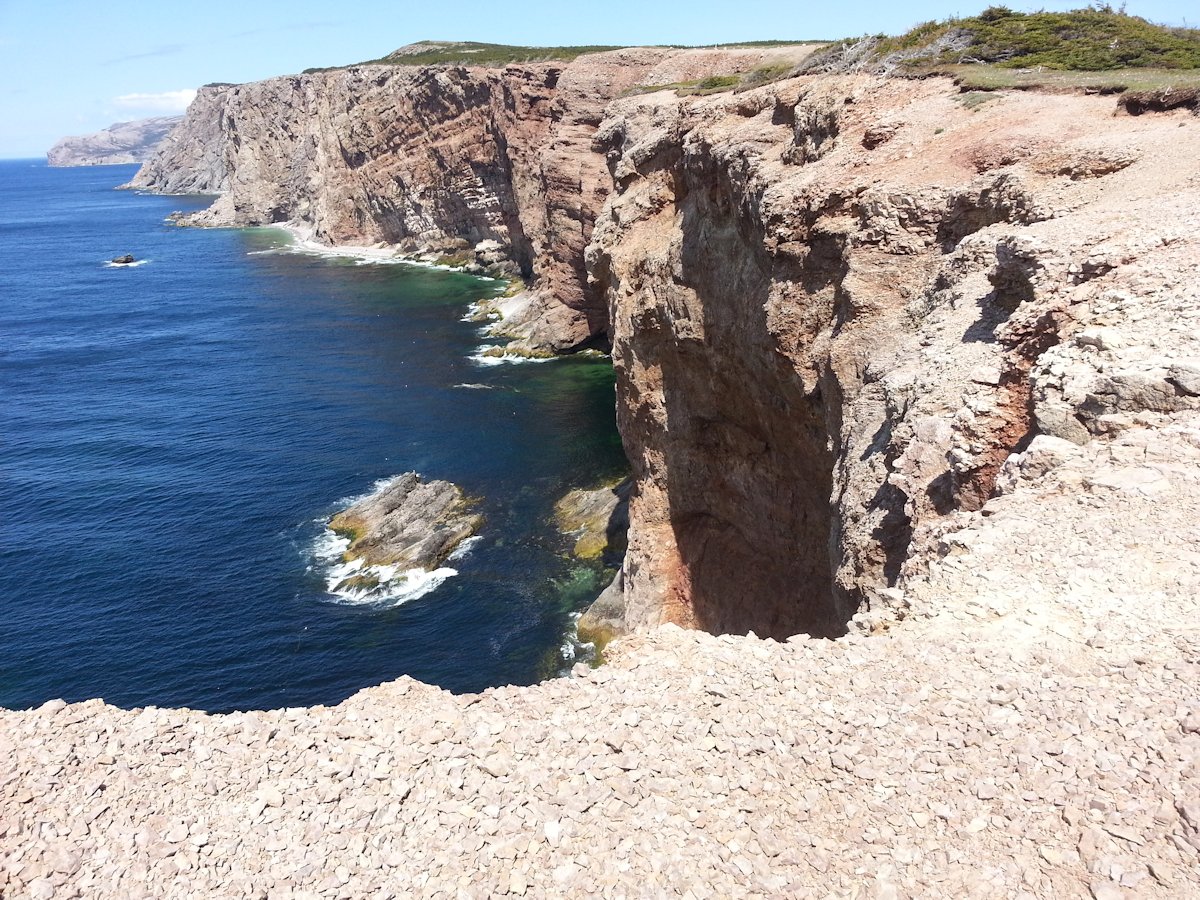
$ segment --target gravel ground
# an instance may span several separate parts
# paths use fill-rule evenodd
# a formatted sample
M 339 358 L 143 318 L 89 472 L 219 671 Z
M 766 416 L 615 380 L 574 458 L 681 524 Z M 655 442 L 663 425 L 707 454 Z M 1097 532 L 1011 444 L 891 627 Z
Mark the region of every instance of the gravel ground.
M 338 706 L 213 716 L 185 710 L 120 710 L 97 701 L 0 714 L 0 893 L 5 897 L 485 897 L 497 895 L 595 897 L 1180 897 L 1200 895 L 1200 698 L 1197 694 L 1200 578 L 1200 421 L 1078 447 L 1036 482 L 1021 476 L 1022 457 L 1009 462 L 1009 492 L 942 538 L 943 556 L 924 577 L 909 578 L 910 617 L 836 642 L 719 637 L 667 627 L 613 644 L 609 664 L 539 685 L 457 697 L 407 678 L 363 691 Z

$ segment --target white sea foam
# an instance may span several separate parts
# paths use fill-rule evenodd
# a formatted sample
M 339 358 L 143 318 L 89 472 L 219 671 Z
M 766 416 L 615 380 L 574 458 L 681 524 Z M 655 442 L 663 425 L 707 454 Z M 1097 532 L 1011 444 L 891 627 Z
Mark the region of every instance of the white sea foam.
M 495 308 L 496 300 L 492 298 L 484 298 L 469 303 L 466 313 L 461 317 L 460 321 L 471 323 L 479 322 L 485 319 L 489 322 L 499 320 L 502 316 L 501 312 Z M 484 327 L 491 328 L 490 324 Z
M 530 357 L 506 352 L 501 355 L 487 354 L 486 351 L 491 350 L 491 346 L 485 345 L 478 348 L 476 353 L 467 357 L 478 365 L 487 366 L 493 366 L 505 364 L 542 363 L 561 358 L 552 356 L 544 357 Z
M 585 642 L 580 640 L 578 634 L 578 623 L 582 613 L 577 612 L 571 615 L 571 624 L 560 646 L 560 656 L 563 661 L 563 674 L 567 673 L 576 662 L 591 662 L 595 656 L 595 642 Z
M 415 254 L 393 245 L 379 244 L 374 246 L 348 245 L 329 246 L 315 240 L 312 228 L 291 223 L 276 223 L 266 227 L 283 231 L 290 235 L 291 242 L 283 247 L 260 251 L 251 251 L 248 255 L 275 253 L 295 253 L 342 259 L 354 260 L 356 265 L 407 265 L 446 271 L 463 271 L 461 267 L 436 263 L 433 254 Z M 498 279 L 475 275 L 478 280 L 494 282 Z
M 456 561 L 460 560 L 466 557 L 474 547 L 482 540 L 482 536 L 478 535 L 473 535 L 462 540 L 452 553 L 447 558 L 447 562 Z
M 310 551 L 313 567 L 324 576 L 328 593 L 338 603 L 375 606 L 386 608 L 402 605 L 430 593 L 450 578 L 459 574 L 457 569 L 445 565 L 430 572 L 422 568 L 402 569 L 394 565 L 367 565 L 362 558 L 346 562 L 343 555 L 350 545 L 350 539 L 335 533 L 326 526 L 312 544 Z M 345 508 L 375 493 L 394 478 L 388 477 L 377 480 L 364 494 L 346 498 L 338 503 L 339 508 Z M 479 535 L 465 539 L 448 558 L 447 562 L 461 560 L 479 540 Z M 362 582 L 350 586 L 343 583 L 356 576 L 362 577 Z M 322 518 L 318 523 L 327 525 Z
M 130 268 L 134 268 L 142 266 L 152 261 L 148 259 L 142 259 L 140 260 L 136 260 L 130 263 L 117 263 L 110 260 L 104 263 L 105 268 L 121 269 Z
M 461 383 L 454 385 L 455 388 L 477 390 L 491 390 L 495 388 L 491 385 L 476 383 Z
M 394 565 L 367 565 L 361 558 L 346 562 L 342 555 L 351 542 L 326 528 L 314 543 L 311 552 L 314 564 L 324 577 L 327 590 L 336 603 L 385 607 L 395 607 L 424 596 L 458 573 L 456 569 L 444 566 L 429 572 L 422 568 L 402 569 Z M 344 582 L 357 576 L 363 579 L 362 583 L 348 585 Z
M 429 594 L 451 577 L 459 574 L 455 568 L 443 567 L 430 571 L 419 568 L 400 570 L 393 566 L 363 567 L 360 574 L 373 576 L 380 583 L 372 587 L 339 587 L 341 580 L 331 576 L 328 580 L 330 594 L 342 603 L 388 607 L 395 607 Z

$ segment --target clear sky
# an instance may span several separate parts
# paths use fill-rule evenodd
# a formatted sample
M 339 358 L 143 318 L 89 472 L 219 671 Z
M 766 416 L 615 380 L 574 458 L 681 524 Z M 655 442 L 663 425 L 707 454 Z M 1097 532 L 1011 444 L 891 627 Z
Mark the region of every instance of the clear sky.
M 129 0 L 0 0 L 0 158 L 40 157 L 60 136 L 93 132 L 112 123 L 182 111 L 195 87 L 214 81 L 242 82 L 298 72 L 307 67 L 342 64 L 382 56 L 399 46 L 421 39 L 471 40 L 528 45 L 565 44 L 708 44 L 749 40 L 831 38 L 878 32 L 896 33 L 925 20 L 977 13 L 991 0 L 917 0 L 907 3 L 868 0 L 810 3 L 794 0 L 689 0 L 685 3 L 656 3 L 645 0 L 548 0 L 387 2 L 383 0 L 287 0 L 205 0 L 201 2 L 133 2 Z M 1196 25 L 1200 12 L 1195 0 L 1129 0 L 1126 11 L 1159 23 Z M 1086 0 L 1010 2 L 1012 9 L 1067 9 L 1085 6 Z

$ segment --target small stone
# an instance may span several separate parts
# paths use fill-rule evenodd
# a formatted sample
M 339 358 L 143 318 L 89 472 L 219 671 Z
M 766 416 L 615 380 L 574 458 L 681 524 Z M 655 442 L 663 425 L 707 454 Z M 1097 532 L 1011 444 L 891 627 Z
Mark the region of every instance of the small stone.
M 509 770 L 509 761 L 499 754 L 493 754 L 485 759 L 481 764 L 481 768 L 494 777 L 502 777 L 508 774 Z
M 50 861 L 51 868 L 58 873 L 69 876 L 73 875 L 79 870 L 81 863 L 80 857 L 76 854 L 64 849 L 54 854 Z
M 1125 894 L 1116 884 L 1108 880 L 1097 880 L 1088 885 L 1094 900 L 1124 900 Z
M 277 788 L 269 785 L 265 785 L 259 789 L 257 795 L 259 800 L 268 807 L 277 808 L 282 806 L 284 801 L 282 794 Z

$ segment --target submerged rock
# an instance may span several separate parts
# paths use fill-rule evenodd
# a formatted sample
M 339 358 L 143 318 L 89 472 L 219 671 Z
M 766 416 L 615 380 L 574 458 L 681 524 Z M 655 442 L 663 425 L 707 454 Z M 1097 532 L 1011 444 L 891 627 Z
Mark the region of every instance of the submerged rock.
M 135 262 L 135 257 L 131 254 L 126 254 L 112 259 L 111 262 L 116 265 L 128 265 Z
M 423 481 L 416 472 L 408 472 L 389 481 L 369 496 L 332 517 L 328 525 L 332 531 L 351 540 L 344 554 L 346 561 L 362 559 L 367 566 L 396 566 L 403 569 L 422 568 L 431 571 L 447 558 L 463 541 L 474 533 L 482 522 L 482 516 L 470 510 L 471 503 L 457 485 L 444 481 Z
M 580 489 L 571 491 L 555 504 L 555 519 L 560 531 L 577 537 L 572 554 L 578 558 L 588 560 L 601 560 L 607 563 L 618 562 L 625 550 L 628 525 L 628 504 L 633 482 L 629 477 L 616 484 L 590 490 Z
M 555 522 L 561 531 L 576 538 L 571 552 L 579 560 L 598 562 L 607 568 L 618 567 L 613 580 L 577 621 L 576 636 L 581 645 L 591 645 L 592 664 L 603 662 L 605 646 L 615 637 L 623 632 L 624 608 L 620 567 L 628 545 L 629 501 L 633 486 L 632 477 L 627 477 L 618 483 L 594 489 L 579 489 L 571 491 L 555 504 Z

